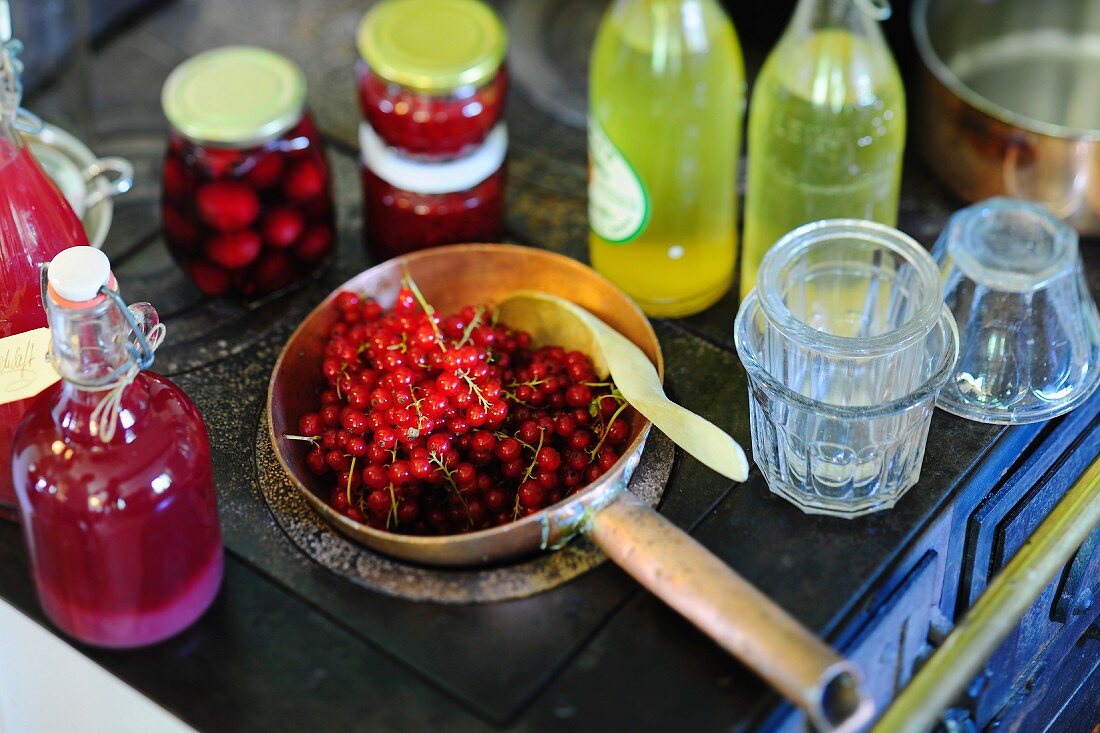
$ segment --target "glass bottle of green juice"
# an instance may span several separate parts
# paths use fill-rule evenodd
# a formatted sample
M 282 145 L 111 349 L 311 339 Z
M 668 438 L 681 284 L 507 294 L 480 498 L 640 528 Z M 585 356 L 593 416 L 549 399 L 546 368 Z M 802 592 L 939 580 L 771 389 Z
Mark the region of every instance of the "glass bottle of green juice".
M 769 55 L 753 87 L 749 112 L 747 190 L 740 288 L 742 298 L 755 286 L 757 269 L 766 251 L 788 231 L 814 220 L 842 217 L 868 219 L 894 226 L 896 222 L 906 119 L 903 83 L 877 22 L 889 16 L 889 6 L 880 0 L 801 0 L 785 33 Z
M 741 50 L 732 25 L 716 0 L 615 0 L 603 19 L 594 46 L 590 73 L 589 160 L 590 257 L 594 267 L 622 288 L 650 315 L 675 317 L 697 312 L 718 300 L 730 287 L 736 259 L 736 188 L 745 88 Z

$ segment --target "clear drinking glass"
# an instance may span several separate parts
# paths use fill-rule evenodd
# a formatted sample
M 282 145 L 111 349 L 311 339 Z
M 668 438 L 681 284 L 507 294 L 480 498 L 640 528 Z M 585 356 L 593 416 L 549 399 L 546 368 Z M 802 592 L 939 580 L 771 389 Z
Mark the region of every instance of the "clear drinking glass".
M 965 418 L 988 423 L 1017 424 L 1045 420 L 1066 413 L 1086 400 L 1100 384 L 1100 315 L 1089 291 L 1079 253 L 1077 233 L 1039 204 L 997 197 L 955 212 L 932 252 L 942 268 L 946 303 L 959 322 L 960 354 L 956 368 L 937 399 L 939 407 Z
M 942 289 L 936 264 L 919 244 L 891 227 L 861 220 L 835 219 L 811 223 L 786 234 L 763 259 L 755 289 L 743 302 L 735 323 L 735 345 L 749 375 L 750 412 L 754 457 L 773 491 L 810 513 L 852 517 L 891 507 L 904 492 L 917 481 L 936 393 L 950 374 L 958 352 L 958 337 L 951 312 L 942 304 Z

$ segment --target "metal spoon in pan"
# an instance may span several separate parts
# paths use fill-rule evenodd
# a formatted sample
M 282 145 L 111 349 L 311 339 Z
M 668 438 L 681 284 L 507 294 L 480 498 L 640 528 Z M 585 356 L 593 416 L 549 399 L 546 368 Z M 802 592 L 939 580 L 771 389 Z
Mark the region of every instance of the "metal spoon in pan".
M 540 291 L 516 291 L 498 304 L 499 321 L 513 328 L 529 332 L 535 345 L 560 345 L 568 351 L 579 350 L 591 357 L 598 376 L 605 379 L 609 373 L 625 399 L 675 443 L 713 470 L 734 481 L 743 482 L 748 476 L 748 463 L 743 450 L 731 437 L 711 422 L 671 401 L 665 394 L 655 367 L 636 345 L 587 311 L 562 297 Z

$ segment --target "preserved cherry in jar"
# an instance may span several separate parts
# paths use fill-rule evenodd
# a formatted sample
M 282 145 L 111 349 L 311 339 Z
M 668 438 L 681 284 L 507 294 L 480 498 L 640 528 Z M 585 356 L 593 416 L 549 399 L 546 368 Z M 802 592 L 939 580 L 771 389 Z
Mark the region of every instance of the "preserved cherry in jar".
M 260 48 L 228 47 L 199 54 L 180 65 L 166 81 L 161 102 L 172 126 L 162 176 L 162 221 L 168 250 L 202 291 L 211 295 L 232 295 L 253 299 L 274 293 L 314 273 L 327 259 L 334 245 L 334 219 L 330 175 L 320 136 L 305 106 L 305 81 L 298 67 L 283 57 Z
M 454 158 L 469 152 L 481 144 L 501 119 L 509 80 L 504 63 L 508 37 L 503 22 L 493 10 L 478 0 L 383 0 L 364 16 L 357 34 L 361 58 L 357 65 L 359 103 L 364 117 L 384 141 L 406 155 L 426 159 Z
M 457 160 L 441 163 L 425 163 L 404 158 L 385 146 L 368 125 L 362 124 L 359 131 L 362 150 L 361 171 L 363 190 L 364 239 L 369 253 L 379 261 L 417 250 L 451 243 L 500 241 L 503 233 L 507 135 L 502 122 L 476 152 Z

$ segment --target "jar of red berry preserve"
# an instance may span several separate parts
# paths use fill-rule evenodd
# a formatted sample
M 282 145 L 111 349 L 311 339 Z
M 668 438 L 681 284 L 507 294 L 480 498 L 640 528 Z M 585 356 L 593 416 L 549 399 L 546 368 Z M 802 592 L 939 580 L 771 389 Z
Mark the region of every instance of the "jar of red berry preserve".
M 365 119 L 386 143 L 411 156 L 433 159 L 457 157 L 480 145 L 501 119 L 507 88 L 507 73 L 503 63 L 507 45 L 507 30 L 497 13 L 479 0 L 383 0 L 366 14 L 360 24 L 357 37 L 361 59 L 358 65 L 358 86 L 360 105 Z
M 383 260 L 412 251 L 439 245 L 463 242 L 492 242 L 501 240 L 503 229 L 507 136 L 505 123 L 499 123 L 480 146 L 462 158 L 443 162 L 423 162 L 405 157 L 384 143 L 368 124 L 362 123 L 360 127 L 361 160 L 360 164 L 363 192 L 364 239 L 374 259 Z
M 169 76 L 162 91 L 162 106 L 171 126 L 162 182 L 162 212 L 165 240 L 170 252 L 200 289 L 211 295 L 232 294 L 252 300 L 282 289 L 310 275 L 327 260 L 334 243 L 334 213 L 329 172 L 320 137 L 305 105 L 306 85 L 302 72 L 290 59 L 261 48 L 237 46 L 216 49 L 196 55 L 179 65 Z

